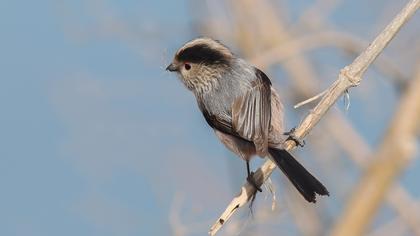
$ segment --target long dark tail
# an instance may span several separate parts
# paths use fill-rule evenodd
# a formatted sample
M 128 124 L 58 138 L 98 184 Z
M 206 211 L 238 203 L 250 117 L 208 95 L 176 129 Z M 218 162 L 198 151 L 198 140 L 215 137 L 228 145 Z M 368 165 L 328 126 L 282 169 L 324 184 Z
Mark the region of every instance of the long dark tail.
M 321 183 L 304 168 L 290 153 L 285 150 L 272 148 L 269 148 L 269 152 L 272 158 L 277 165 L 288 178 L 297 189 L 308 202 L 316 203 L 316 193 L 320 195 L 329 195 L 329 193 L 325 186 Z

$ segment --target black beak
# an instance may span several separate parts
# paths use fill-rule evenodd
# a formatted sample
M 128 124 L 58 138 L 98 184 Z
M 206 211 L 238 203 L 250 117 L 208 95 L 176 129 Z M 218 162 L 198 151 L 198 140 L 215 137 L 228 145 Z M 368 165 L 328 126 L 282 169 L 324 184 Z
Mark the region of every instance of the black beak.
M 172 63 L 170 64 L 166 67 L 167 72 L 168 71 L 169 71 L 173 72 L 178 70 L 178 67 L 174 64 Z

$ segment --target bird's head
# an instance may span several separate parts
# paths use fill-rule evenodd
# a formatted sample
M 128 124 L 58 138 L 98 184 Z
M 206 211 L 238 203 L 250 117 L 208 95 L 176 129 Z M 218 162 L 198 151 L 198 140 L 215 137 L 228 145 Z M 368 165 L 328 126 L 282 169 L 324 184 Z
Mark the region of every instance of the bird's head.
M 230 66 L 230 63 L 234 56 L 226 46 L 215 40 L 208 38 L 197 38 L 186 43 L 177 51 L 171 64 L 167 66 L 166 70 L 177 73 L 185 85 L 191 90 L 204 92 L 210 89 Z

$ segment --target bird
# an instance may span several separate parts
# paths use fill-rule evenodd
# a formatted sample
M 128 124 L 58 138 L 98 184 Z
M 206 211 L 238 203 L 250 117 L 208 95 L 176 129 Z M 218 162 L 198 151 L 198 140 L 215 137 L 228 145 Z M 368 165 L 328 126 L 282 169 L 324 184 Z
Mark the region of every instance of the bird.
M 171 63 L 166 67 L 166 71 L 175 72 L 186 88 L 194 94 L 199 108 L 208 124 L 214 131 L 219 140 L 231 151 L 246 162 L 247 172 L 247 181 L 257 190 L 261 192 L 261 188 L 255 183 L 254 172 L 250 171 L 250 161 L 255 155 L 262 158 L 269 157 L 287 177 L 293 185 L 308 202 L 316 203 L 316 195 L 329 195 L 327 188 L 299 163 L 288 151 L 284 149 L 285 135 L 290 134 L 288 138 L 297 141 L 289 132 L 284 132 L 283 120 L 284 110 L 279 95 L 272 85 L 271 81 L 264 72 L 234 54 L 229 48 L 219 41 L 208 37 L 198 37 L 187 42 L 177 50 Z

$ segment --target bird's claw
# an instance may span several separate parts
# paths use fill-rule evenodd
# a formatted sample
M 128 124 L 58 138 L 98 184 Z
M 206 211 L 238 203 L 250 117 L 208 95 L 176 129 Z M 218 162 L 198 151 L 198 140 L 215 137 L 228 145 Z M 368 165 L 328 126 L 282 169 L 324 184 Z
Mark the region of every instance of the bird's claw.
M 249 182 L 257 191 L 262 192 L 262 190 L 258 185 L 255 180 L 254 176 L 254 172 L 251 172 L 247 177 L 248 184 Z
M 288 135 L 288 139 L 287 137 L 286 141 L 290 140 L 295 142 L 296 146 L 304 147 L 303 146 L 305 145 L 305 141 L 304 140 L 300 140 L 296 137 L 294 133 L 296 129 L 297 128 L 292 128 L 290 131 L 282 133 L 285 135 Z

